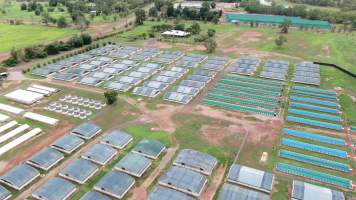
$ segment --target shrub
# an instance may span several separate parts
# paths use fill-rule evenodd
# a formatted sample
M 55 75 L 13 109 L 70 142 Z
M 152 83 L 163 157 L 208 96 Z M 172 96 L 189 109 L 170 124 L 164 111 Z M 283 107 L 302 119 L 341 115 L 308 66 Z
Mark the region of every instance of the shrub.
M 45 47 L 45 51 L 46 51 L 48 55 L 53 55 L 58 54 L 60 50 L 57 43 L 54 43 L 50 44 Z
M 12 67 L 16 65 L 17 63 L 18 65 L 18 59 L 15 57 L 12 56 L 2 62 L 3 65 L 7 67 Z
M 84 42 L 83 41 L 82 37 L 80 37 L 76 35 L 77 36 L 73 36 L 68 42 L 69 45 L 70 43 L 70 46 L 75 48 L 82 47 Z
M 87 45 L 92 43 L 92 39 L 90 35 L 88 34 L 83 34 L 81 35 L 83 42 L 84 43 L 82 44 Z
M 63 28 L 67 26 L 67 22 L 65 18 L 66 17 L 61 16 L 57 21 L 57 27 L 59 28 Z

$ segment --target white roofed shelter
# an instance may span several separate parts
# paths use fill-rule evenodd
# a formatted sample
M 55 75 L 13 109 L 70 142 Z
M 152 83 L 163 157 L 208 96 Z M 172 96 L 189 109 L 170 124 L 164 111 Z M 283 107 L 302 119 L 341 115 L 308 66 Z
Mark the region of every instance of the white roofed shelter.
M 44 95 L 39 93 L 25 90 L 19 89 L 14 91 L 13 91 L 3 96 L 8 99 L 19 103 L 30 105 L 44 98 Z
M 17 115 L 20 114 L 24 112 L 24 109 L 23 109 L 9 105 L 0 103 L 0 111 L 2 111 Z
M 25 118 L 30 119 L 36 121 L 47 124 L 48 125 L 54 126 L 58 124 L 59 120 L 49 117 L 35 113 L 31 112 L 27 112 L 23 115 L 24 117 Z
M 21 136 L 10 142 L 0 147 L 0 156 L 4 154 L 13 149 L 19 145 L 29 140 L 42 132 L 43 131 L 39 128 L 35 128 Z
M 0 113 L 0 122 L 5 122 L 9 120 L 11 118 L 8 116 Z
M 179 30 L 169 30 L 171 31 L 166 31 L 162 33 L 161 34 L 161 35 L 171 37 L 186 37 L 190 35 L 190 33 L 188 32 L 183 31 Z

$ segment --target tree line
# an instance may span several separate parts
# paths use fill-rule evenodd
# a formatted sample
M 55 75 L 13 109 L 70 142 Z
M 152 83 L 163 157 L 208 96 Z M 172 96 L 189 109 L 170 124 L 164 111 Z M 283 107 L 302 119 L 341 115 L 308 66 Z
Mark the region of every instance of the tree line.
M 240 6 L 244 7 L 247 12 L 252 13 L 263 14 L 280 15 L 291 16 L 295 16 L 307 19 L 316 20 L 323 20 L 328 21 L 333 24 L 341 24 L 348 25 L 352 31 L 356 29 L 356 10 L 344 11 L 335 11 L 316 9 L 309 9 L 304 5 L 298 5 L 294 6 L 286 7 L 279 5 L 266 6 L 262 5 L 255 1 L 249 1 L 247 2 L 243 2 Z
M 352 10 L 356 10 L 356 1 L 352 0 L 287 0 L 293 3 L 302 4 L 314 5 L 318 6 L 329 7 L 336 7 L 340 8 L 345 11 Z
M 20 6 L 21 10 L 30 12 L 34 12 L 37 16 L 42 16 L 42 21 L 46 24 L 50 23 L 55 24 L 60 28 L 65 27 L 70 23 L 66 17 L 62 16 L 55 18 L 50 14 L 56 10 L 60 12 L 68 12 L 72 23 L 84 29 L 88 27 L 93 18 L 100 15 L 105 19 L 109 16 L 112 16 L 115 22 L 119 17 L 125 17 L 129 15 L 130 11 L 151 2 L 153 0 L 128 0 L 124 1 L 102 0 L 92 0 L 88 1 L 74 0 L 76 1 L 68 0 L 50 0 L 45 3 L 33 0 L 27 2 L 23 2 Z
M 167 0 L 155 0 L 154 2 L 154 6 L 150 9 L 148 14 L 150 17 L 173 18 L 181 18 L 187 20 L 195 20 L 210 21 L 216 23 L 218 23 L 219 20 L 222 15 L 222 11 L 220 10 L 215 10 L 216 4 L 213 2 L 207 2 L 207 1 L 202 3 L 202 7 L 199 9 L 184 7 L 183 9 L 181 5 L 179 5 L 175 8 L 173 3 L 171 1 Z
M 23 48 L 17 50 L 13 49 L 11 52 L 10 57 L 3 61 L 2 64 L 6 67 L 11 67 L 16 65 L 21 62 L 27 62 L 33 59 L 40 58 L 45 58 L 49 55 L 55 55 L 60 53 L 61 52 L 67 51 L 87 45 L 92 43 L 92 39 L 90 35 L 88 34 L 82 34 L 80 35 L 76 35 L 71 38 L 66 42 L 61 41 L 59 42 L 53 42 L 46 45 L 36 45 Z

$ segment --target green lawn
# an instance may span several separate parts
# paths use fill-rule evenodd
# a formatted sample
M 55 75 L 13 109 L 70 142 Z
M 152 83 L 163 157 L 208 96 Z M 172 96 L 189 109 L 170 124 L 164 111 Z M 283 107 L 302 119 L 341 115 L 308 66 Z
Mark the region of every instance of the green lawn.
M 72 36 L 74 34 L 78 33 L 78 30 L 74 29 L 70 29 L 68 28 L 62 29 L 50 27 L 33 25 L 14 25 L 0 24 L 0 52 L 5 52 L 10 50 L 13 48 L 20 48 L 28 46 L 37 44 L 41 44 L 52 41 Z

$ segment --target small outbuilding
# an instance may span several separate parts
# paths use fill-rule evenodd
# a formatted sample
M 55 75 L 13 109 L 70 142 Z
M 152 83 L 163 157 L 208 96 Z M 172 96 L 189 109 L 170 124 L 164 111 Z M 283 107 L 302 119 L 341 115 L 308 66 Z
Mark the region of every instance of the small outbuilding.
M 40 176 L 40 173 L 34 168 L 28 165 L 24 164 L 20 164 L 9 171 L 0 177 L 0 182 L 16 190 L 21 190 L 32 182 L 38 177 Z
M 218 196 L 218 200 L 235 200 L 239 199 L 252 200 L 270 200 L 270 196 L 264 193 L 249 189 L 239 186 L 227 183 L 225 183 L 221 188 Z
M 173 166 L 160 177 L 159 182 L 160 185 L 171 188 L 195 197 L 199 197 L 208 181 L 207 177 L 197 172 L 190 169 L 185 168 L 176 166 Z
M 106 134 L 100 142 L 103 144 L 104 144 L 108 145 L 117 149 L 122 149 L 126 147 L 133 139 L 133 137 L 129 134 L 125 132 L 115 130 L 117 131 L 113 131 Z
M 51 147 L 67 154 L 70 154 L 77 149 L 82 145 L 85 143 L 84 140 L 78 137 L 73 135 L 68 134 L 55 141 L 51 146 Z
M 178 155 L 173 164 L 174 165 L 183 167 L 188 168 L 208 176 L 211 175 L 213 170 L 217 163 L 217 159 L 214 157 L 208 154 L 197 151 L 190 149 L 183 149 Z
M 95 190 L 115 198 L 122 199 L 125 195 L 135 183 L 135 179 L 129 175 L 125 173 L 116 171 L 112 171 L 108 173 L 94 186 Z
M 26 161 L 26 163 L 35 167 L 46 171 L 48 170 L 59 162 L 64 159 L 64 155 L 58 151 L 54 149 L 47 147 L 34 155 Z
M 227 180 L 228 182 L 240 185 L 247 187 L 264 192 L 269 193 L 271 193 L 274 181 L 274 179 L 275 175 L 271 173 L 248 167 L 236 164 L 233 164 L 231 167 L 227 176 Z
M 117 153 L 117 151 L 113 148 L 110 146 L 102 144 L 95 144 L 95 145 L 90 148 L 90 149 L 83 153 L 81 157 L 84 159 L 89 160 L 95 163 L 100 165 L 104 165 L 108 163 Z
M 190 36 L 190 33 L 185 31 L 177 30 L 169 30 L 171 31 L 166 31 L 160 34 L 163 36 L 168 37 L 185 37 Z
M 165 146 L 160 142 L 156 140 L 153 140 L 146 139 L 142 140 L 136 145 L 132 151 L 132 152 L 140 154 L 152 159 L 157 159 L 161 153 L 165 150 Z
M 152 161 L 149 159 L 139 154 L 131 153 L 129 153 L 124 157 L 116 164 L 114 169 L 120 171 L 124 172 L 130 175 L 137 177 L 141 177 L 147 170 L 151 165 Z
M 294 180 L 292 189 L 291 198 L 293 200 L 314 200 L 318 199 L 329 200 L 345 200 L 345 197 L 343 193 L 338 191 L 332 190 L 328 188 L 323 187 L 300 181 Z
M 97 134 L 101 132 L 101 128 L 93 123 L 89 122 L 85 122 L 72 130 L 71 133 L 72 134 L 87 140 L 92 138 L 97 135 Z
M 91 192 L 87 192 L 84 196 L 79 199 L 81 200 L 112 200 L 107 196 L 105 195 L 95 191 L 89 191 Z
M 90 178 L 98 171 L 98 166 L 91 162 L 87 160 L 82 159 L 78 159 L 71 163 L 59 172 L 59 176 L 75 182 L 81 184 L 83 184 Z
M 70 199 L 70 197 L 76 190 L 76 188 L 74 184 L 68 181 L 61 178 L 55 177 L 45 183 L 32 193 L 32 197 L 39 200 L 65 200 Z
M 194 200 L 194 198 L 186 194 L 173 189 L 160 186 L 156 186 L 146 199 L 149 200 Z

